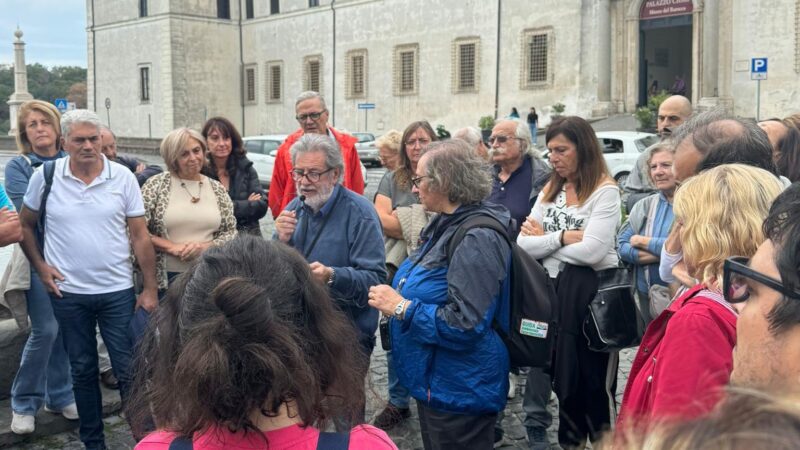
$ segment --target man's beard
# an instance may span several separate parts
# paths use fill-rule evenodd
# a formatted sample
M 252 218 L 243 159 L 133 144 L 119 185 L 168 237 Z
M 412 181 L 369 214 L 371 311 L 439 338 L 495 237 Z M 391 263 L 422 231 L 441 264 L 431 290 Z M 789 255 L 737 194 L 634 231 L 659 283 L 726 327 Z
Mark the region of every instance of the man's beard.
M 305 203 L 308 206 L 315 212 L 318 212 L 322 207 L 330 198 L 332 194 L 334 187 L 335 186 L 331 185 L 327 187 L 318 187 L 316 194 L 312 195 L 306 195 Z M 298 195 L 305 195 L 301 192 L 298 191 Z

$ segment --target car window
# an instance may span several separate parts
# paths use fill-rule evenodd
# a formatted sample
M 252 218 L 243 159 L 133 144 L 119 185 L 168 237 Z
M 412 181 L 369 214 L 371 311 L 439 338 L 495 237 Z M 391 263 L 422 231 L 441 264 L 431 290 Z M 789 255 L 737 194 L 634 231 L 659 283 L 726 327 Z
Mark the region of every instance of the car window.
M 263 142 L 264 146 L 264 154 L 270 154 L 271 151 L 277 150 L 280 145 L 281 142 L 279 141 L 268 140 Z
M 263 154 L 261 141 L 255 140 L 249 140 L 244 142 L 244 147 L 247 152 Z
M 372 134 L 358 133 L 360 134 L 356 134 L 359 143 L 370 142 L 375 140 L 374 136 Z
M 635 143 L 639 152 L 642 152 L 659 141 L 659 136 L 653 135 L 651 136 L 647 136 L 643 138 L 636 140 Z
M 623 153 L 623 142 L 618 139 L 602 138 L 601 142 L 604 154 L 609 153 Z

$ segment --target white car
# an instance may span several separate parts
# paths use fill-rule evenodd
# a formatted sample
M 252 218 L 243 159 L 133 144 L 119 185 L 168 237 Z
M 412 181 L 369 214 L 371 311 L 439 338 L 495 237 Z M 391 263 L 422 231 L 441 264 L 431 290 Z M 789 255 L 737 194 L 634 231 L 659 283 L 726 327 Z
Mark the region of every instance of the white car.
M 375 137 L 372 133 L 353 132 L 352 135 L 358 139 L 358 141 L 355 145 L 360 161 L 365 165 L 370 165 L 376 167 L 380 166 L 379 152 L 375 142 Z
M 283 134 L 277 134 L 275 135 L 267 135 L 248 137 L 243 138 L 245 150 L 247 151 L 247 157 L 252 161 L 258 175 L 260 183 L 264 189 L 269 189 L 271 179 L 274 166 L 275 154 L 281 143 L 286 139 L 287 135 Z
M 252 161 L 258 175 L 260 183 L 264 189 L 269 190 L 277 149 L 281 145 L 288 135 L 284 134 L 276 134 L 272 135 L 267 135 L 247 137 L 243 138 L 245 148 L 247 152 L 247 157 Z M 360 163 L 365 186 L 368 184 L 367 172 L 363 163 Z
M 607 165 L 611 174 L 620 186 L 624 185 L 625 181 L 635 165 L 640 154 L 646 149 L 659 141 L 658 135 L 650 133 L 623 131 L 596 132 L 601 145 Z

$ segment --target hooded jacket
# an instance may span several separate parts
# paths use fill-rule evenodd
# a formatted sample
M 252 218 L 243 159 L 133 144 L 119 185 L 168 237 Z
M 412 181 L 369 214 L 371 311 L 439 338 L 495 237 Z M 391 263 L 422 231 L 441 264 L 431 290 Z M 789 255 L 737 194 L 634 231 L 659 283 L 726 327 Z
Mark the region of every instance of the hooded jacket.
M 404 262 L 394 278 L 393 284 L 403 297 L 411 301 L 402 320 L 391 318 L 392 357 L 401 384 L 409 389 L 412 396 L 431 408 L 445 412 L 476 415 L 497 413 L 505 407 L 508 384 L 509 357 L 505 345 L 491 326 L 498 304 L 502 286 L 507 274 L 511 251 L 506 239 L 491 229 L 477 228 L 469 231 L 453 253 L 451 261 L 447 261 L 447 245 L 458 225 L 471 216 L 479 214 L 489 215 L 510 227 L 510 215 L 504 207 L 486 202 L 475 205 L 460 206 L 453 214 L 440 214 L 432 219 L 421 235 L 422 244 L 419 251 Z

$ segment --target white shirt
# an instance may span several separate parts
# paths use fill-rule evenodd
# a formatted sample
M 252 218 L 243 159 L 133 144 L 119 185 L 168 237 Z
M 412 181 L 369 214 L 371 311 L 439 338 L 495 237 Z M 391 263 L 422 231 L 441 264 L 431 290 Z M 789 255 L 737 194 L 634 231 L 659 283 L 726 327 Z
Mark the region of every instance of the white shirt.
M 88 185 L 72 174 L 69 166 L 70 156 L 56 160 L 53 181 L 46 207 L 46 220 L 44 238 L 44 260 L 57 269 L 66 279 L 62 282 L 57 282 L 60 290 L 68 293 L 90 295 L 119 291 L 133 286 L 130 244 L 127 231 L 127 219 L 144 216 L 144 208 L 141 193 L 135 177 L 125 166 L 107 160 L 103 155 L 103 171 Z M 34 211 L 39 211 L 45 184 L 42 165 L 32 176 L 23 200 L 25 207 Z
M 543 203 L 544 191 L 539 194 L 529 216 L 543 225 L 544 236 L 518 236 L 517 242 L 520 247 L 536 259 L 543 259 L 543 265 L 551 277 L 556 278 L 565 263 L 581 266 L 589 266 L 596 271 L 616 267 L 618 263 L 618 256 L 615 248 L 617 231 L 621 218 L 620 194 L 617 185 L 607 184 L 596 189 L 583 204 L 570 206 L 566 205 L 566 193 L 562 190 L 553 203 Z M 561 247 L 561 230 L 584 230 L 584 236 L 581 242 Z

